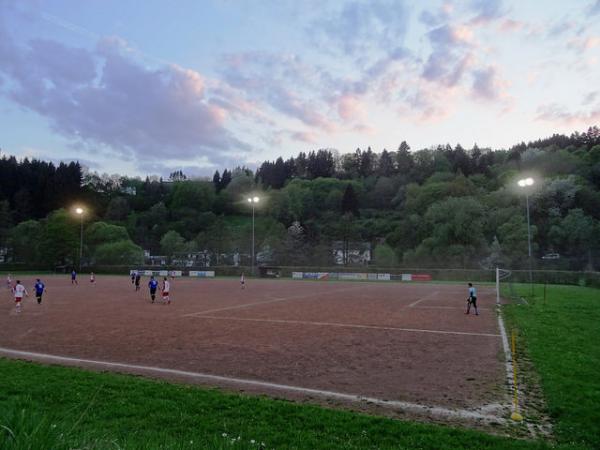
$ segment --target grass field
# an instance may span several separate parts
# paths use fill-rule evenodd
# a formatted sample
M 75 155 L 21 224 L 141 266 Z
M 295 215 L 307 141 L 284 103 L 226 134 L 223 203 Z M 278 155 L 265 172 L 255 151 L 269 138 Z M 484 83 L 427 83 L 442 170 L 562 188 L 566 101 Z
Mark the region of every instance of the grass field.
M 504 308 L 507 326 L 517 328 L 520 341 L 520 349 L 533 364 L 540 379 L 549 414 L 554 423 L 554 431 L 558 442 L 580 444 L 589 448 L 600 448 L 600 377 L 598 373 L 600 362 L 600 290 L 585 287 L 548 285 L 545 302 L 543 296 L 544 286 L 536 285 L 534 291 L 536 296 L 528 305 L 512 304 Z M 530 293 L 530 285 L 516 285 L 517 291 L 524 296 Z
M 0 449 L 49 448 L 118 448 L 137 449 L 159 448 L 178 449 L 197 448 L 220 449 L 418 449 L 536 449 L 549 448 L 545 443 L 510 440 L 473 431 L 395 420 L 265 398 L 224 393 L 220 391 L 165 383 L 124 375 L 100 374 L 72 368 L 50 367 L 30 363 L 0 359 L 0 413 L 2 428 L 0 432 Z
M 132 376 L 103 373 L 0 359 L 0 449 L 43 448 L 206 448 L 385 449 L 481 449 L 534 449 L 549 448 L 590 449 L 600 447 L 599 384 L 596 370 L 600 362 L 598 343 L 600 339 L 600 298 L 597 290 L 570 286 L 553 286 L 548 288 L 546 302 L 540 298 L 528 305 L 507 305 L 505 309 L 508 327 L 518 329 L 520 351 L 527 356 L 536 372 L 530 367 L 522 374 L 526 382 L 529 377 L 541 380 L 549 415 L 554 420 L 555 441 L 526 441 L 488 435 L 481 432 L 446 426 L 411 422 L 261 397 L 242 395 L 210 389 L 159 382 Z M 516 286 L 526 294 L 528 286 Z

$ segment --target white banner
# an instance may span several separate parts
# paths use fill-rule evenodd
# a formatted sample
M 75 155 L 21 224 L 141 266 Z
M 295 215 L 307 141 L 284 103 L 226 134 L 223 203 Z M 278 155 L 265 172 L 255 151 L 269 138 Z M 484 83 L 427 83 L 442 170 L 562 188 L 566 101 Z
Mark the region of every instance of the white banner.
M 188 275 L 191 277 L 209 278 L 214 277 L 215 277 L 215 272 L 213 271 L 189 271 Z

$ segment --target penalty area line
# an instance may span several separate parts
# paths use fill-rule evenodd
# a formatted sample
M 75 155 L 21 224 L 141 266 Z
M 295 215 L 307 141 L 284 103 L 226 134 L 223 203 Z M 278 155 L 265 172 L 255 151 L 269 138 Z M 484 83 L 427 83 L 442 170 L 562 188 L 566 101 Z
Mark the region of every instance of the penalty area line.
M 429 299 L 439 294 L 439 291 L 434 291 L 434 292 L 430 294 L 420 298 L 415 301 L 407 306 L 407 307 L 412 308 L 414 307 L 421 302 Z
M 194 317 L 216 312 L 225 311 L 244 308 L 254 306 L 298 299 L 308 298 L 320 295 L 327 295 L 332 293 L 336 293 L 355 290 L 356 288 L 355 286 L 351 288 L 345 288 L 322 292 L 312 293 L 293 296 L 284 297 L 280 297 L 270 300 L 263 301 L 225 307 L 207 310 L 186 314 L 184 314 L 180 317 Z
M 173 369 L 115 362 L 84 359 L 17 350 L 0 347 L 0 355 L 42 362 L 61 363 L 68 365 L 89 366 L 100 368 L 119 369 L 129 372 L 133 371 L 175 376 L 198 380 L 217 382 L 232 385 L 242 385 L 315 396 L 328 399 L 335 399 L 348 402 L 364 404 L 369 403 L 388 408 L 431 416 L 505 423 L 505 419 L 496 415 L 484 413 L 476 409 L 472 410 L 464 409 L 453 409 L 437 406 L 428 406 L 416 403 L 392 400 L 386 400 L 365 396 L 289 385 L 248 379 L 223 376 Z

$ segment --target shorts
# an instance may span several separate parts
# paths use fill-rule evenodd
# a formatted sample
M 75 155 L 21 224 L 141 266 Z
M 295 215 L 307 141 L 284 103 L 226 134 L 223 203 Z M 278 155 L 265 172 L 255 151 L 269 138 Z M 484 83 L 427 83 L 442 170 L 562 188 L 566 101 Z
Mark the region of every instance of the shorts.
M 163 290 L 162 295 L 163 297 L 167 297 L 169 296 L 169 292 L 164 292 Z
M 36 298 L 41 299 L 43 294 L 44 293 L 36 293 Z
M 150 290 L 150 294 L 153 295 L 157 294 L 156 293 L 156 288 L 151 288 Z
M 469 303 L 475 307 L 477 307 L 477 298 L 476 296 L 472 296 L 471 298 L 470 296 Z
M 22 301 L 22 297 L 15 297 L 15 303 L 20 303 Z

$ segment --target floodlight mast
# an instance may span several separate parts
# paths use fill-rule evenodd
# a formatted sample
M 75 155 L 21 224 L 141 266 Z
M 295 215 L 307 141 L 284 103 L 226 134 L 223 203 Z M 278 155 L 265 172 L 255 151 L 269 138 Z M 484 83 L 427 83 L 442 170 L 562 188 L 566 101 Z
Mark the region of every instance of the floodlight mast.
M 261 200 L 257 195 L 252 197 L 248 197 L 247 200 L 252 206 L 252 252 L 251 273 L 254 277 L 255 269 L 254 270 L 255 263 L 255 205 Z
M 531 239 L 530 218 L 529 195 L 529 191 L 527 188 L 531 186 L 535 183 L 534 179 L 530 177 L 526 178 L 518 181 L 518 185 L 522 188 L 524 188 L 526 199 L 527 224 L 528 240 L 528 248 L 529 270 L 529 274 L 530 286 L 533 290 L 532 265 L 532 248 Z
M 83 216 L 85 211 L 82 207 L 78 207 L 75 209 L 75 213 L 80 217 L 80 236 L 79 267 L 79 272 L 81 272 L 82 263 L 83 241 Z

